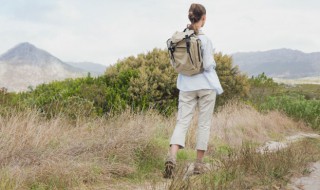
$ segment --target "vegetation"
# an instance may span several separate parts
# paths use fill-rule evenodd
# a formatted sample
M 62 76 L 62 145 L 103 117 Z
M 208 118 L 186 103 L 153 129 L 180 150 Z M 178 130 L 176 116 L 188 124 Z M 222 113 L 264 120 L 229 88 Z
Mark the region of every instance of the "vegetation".
M 72 79 L 68 79 L 64 81 L 57 81 L 46 84 L 40 85 L 35 89 L 31 89 L 27 92 L 17 94 L 13 93 L 8 93 L 5 88 L 0 91 L 0 104 L 1 102 L 0 114 L 9 109 L 23 110 L 30 109 L 36 109 L 49 118 L 60 114 L 73 119 L 84 116 L 88 117 L 97 116 L 118 114 L 127 109 L 130 109 L 137 112 L 145 110 L 154 109 L 167 116 L 172 114 L 177 110 L 178 92 L 176 85 L 176 80 L 177 74 L 170 65 L 168 55 L 166 51 L 158 49 L 152 51 L 147 53 L 129 57 L 119 61 L 114 65 L 108 68 L 104 76 L 93 78 L 89 75 L 84 78 Z M 217 98 L 217 106 L 223 105 L 230 100 L 235 99 L 242 99 L 249 104 L 262 111 L 272 110 L 276 109 L 284 112 L 290 116 L 306 122 L 315 129 L 319 129 L 319 108 L 320 90 L 319 85 L 300 85 L 292 87 L 275 83 L 271 78 L 269 78 L 263 73 L 248 80 L 246 76 L 240 73 L 238 67 L 233 66 L 231 57 L 220 53 L 214 55 L 217 65 L 216 69 L 225 92 Z
M 113 106 L 122 105 L 122 107 L 114 108 L 118 110 L 122 108 L 123 109 L 127 105 L 134 109 L 147 110 L 145 109 L 155 108 L 168 116 L 176 110 L 178 91 L 176 87 L 176 81 L 177 75 L 170 64 L 167 52 L 159 49 L 154 49 L 153 51 L 146 54 L 140 54 L 136 57 L 132 56 L 120 61 L 106 71 L 107 85 L 114 90 L 112 95 L 118 97 L 109 104 Z
M 304 96 L 296 94 L 297 95 L 290 95 L 272 96 L 268 97 L 266 101 L 259 106 L 263 110 L 271 110 L 275 109 L 283 111 L 288 115 L 295 118 L 303 120 L 315 129 L 320 129 L 320 100 L 307 100 Z
M 176 85 L 177 73 L 172 69 L 166 50 L 155 49 L 150 52 L 129 57 L 119 61 L 105 71 L 105 75 L 94 78 L 89 75 L 87 77 L 53 82 L 41 85 L 34 89 L 30 88 L 28 92 L 10 93 L 0 88 L 0 189 L 90 189 L 112 187 L 121 189 L 121 184 L 133 186 L 152 181 L 160 182 L 170 136 L 175 125 L 178 96 Z M 213 128 L 205 161 L 215 166 L 208 174 L 192 178 L 188 181 L 182 180 L 185 165 L 180 164 L 181 175 L 164 185 L 169 189 L 269 189 L 284 186 L 293 173 L 306 173 L 307 163 L 320 159 L 319 140 L 308 140 L 295 144 L 288 148 L 277 152 L 260 154 L 255 151 L 257 147 L 270 140 L 281 140 L 288 135 L 310 130 L 306 125 L 318 130 L 320 125 L 320 85 L 306 85 L 288 86 L 276 83 L 263 73 L 256 77 L 249 79 L 239 71 L 238 67 L 233 66 L 231 56 L 218 53 L 214 55 L 217 64 L 216 69 L 225 93 L 217 98 L 217 107 L 213 121 Z M 178 153 L 178 163 L 190 163 L 195 157 L 194 147 L 196 142 L 197 114 L 193 120 L 186 139 L 186 148 Z
M 222 54 L 222 53 L 218 53 L 214 55 L 215 60 L 217 64 L 216 70 L 223 88 L 224 89 L 224 93 L 220 96 L 218 96 L 217 101 L 217 105 L 219 106 L 223 105 L 230 100 L 243 98 L 247 96 L 249 92 L 250 86 L 246 75 L 240 73 L 238 66 L 234 66 L 233 63 L 231 56 L 225 55 Z
M 320 85 L 318 84 L 300 84 L 296 85 L 290 86 L 283 85 L 283 93 L 290 94 L 299 94 L 305 97 L 305 99 L 310 100 L 320 100 Z
M 134 113 L 128 110 L 111 118 L 102 117 L 90 118 L 85 117 L 71 123 L 69 118 L 61 116 L 44 119 L 39 112 L 30 110 L 25 112 L 12 112 L 0 116 L 0 159 L 1 163 L 0 172 L 0 188 L 5 189 L 103 189 L 109 188 L 114 189 L 122 189 L 126 188 L 133 189 L 137 184 L 141 188 L 146 182 L 155 181 L 155 185 L 162 181 L 161 173 L 163 169 L 164 161 L 167 153 L 169 140 L 176 122 L 176 116 L 165 117 L 151 110 L 143 113 Z M 300 131 L 299 126 L 284 116 L 276 112 L 263 115 L 251 108 L 230 103 L 214 116 L 214 127 L 217 132 L 211 134 L 208 153 L 205 159 L 209 163 L 213 160 L 219 160 L 224 163 L 228 163 L 225 157 L 232 151 L 232 167 L 240 163 L 235 161 L 237 150 L 242 147 L 241 139 L 256 146 L 275 138 L 272 132 L 286 134 L 296 133 Z M 195 131 L 197 127 L 196 116 L 190 129 L 192 132 L 187 135 L 187 148 L 178 154 L 179 164 L 185 161 L 192 162 L 195 157 L 194 147 L 195 143 Z M 228 168 L 222 168 L 215 175 L 226 173 L 233 169 L 228 166 Z M 222 128 L 226 120 L 232 120 L 226 127 L 227 131 Z M 246 121 L 242 118 L 255 118 L 251 121 Z M 252 175 L 262 175 L 262 173 L 252 173 Z M 170 185 L 171 181 L 167 181 L 165 185 Z M 257 161 L 259 155 L 254 155 Z M 269 118 L 278 118 L 273 121 Z M 264 128 L 270 126 L 269 130 Z M 295 152 L 300 155 L 299 151 Z
M 165 155 L 166 148 L 156 135 L 160 133 L 164 126 L 170 126 L 170 123 L 159 115 L 149 112 L 145 115 L 126 112 L 111 119 L 102 118 L 79 120 L 75 123 L 61 116 L 44 120 L 42 116 L 38 112 L 32 111 L 21 113 L 13 113 L 0 116 L 0 159 L 1 163 L 0 172 L 0 189 L 69 189 L 73 187 L 91 187 L 101 182 L 112 182 L 111 178 L 142 179 L 146 179 L 145 175 L 160 169 L 160 161 L 162 165 L 162 156 Z M 142 164 L 146 158 L 150 162 Z
M 217 155 L 211 162 L 211 168 L 207 174 L 190 178 L 187 180 L 183 180 L 184 173 L 180 167 L 179 169 L 178 176 L 168 185 L 168 189 L 239 189 L 280 189 L 286 186 L 290 178 L 296 173 L 304 174 L 309 172 L 307 168 L 308 163 L 316 161 L 320 159 L 320 140 L 309 139 L 292 145 L 288 148 L 274 152 L 263 154 L 256 152 L 255 148 L 249 145 L 245 145 L 239 149 L 229 149 L 224 153 Z
M 127 109 L 138 111 L 153 109 L 157 110 L 164 115 L 168 116 L 175 112 L 177 108 L 178 96 L 179 91 L 176 87 L 176 82 L 177 74 L 170 64 L 167 51 L 155 49 L 145 54 L 140 54 L 136 57 L 132 56 L 119 61 L 114 65 L 108 68 L 104 76 L 93 78 L 89 75 L 84 78 L 72 79 L 68 79 L 64 81 L 58 81 L 40 85 L 35 89 L 30 89 L 30 91 L 18 94 L 12 94 L 14 102 L 6 94 L 2 100 L 20 108 L 34 108 L 39 110 L 48 117 L 53 117 L 59 114 L 70 116 L 72 118 L 79 116 L 111 115 L 115 113 L 118 114 Z M 248 94 L 249 86 L 246 75 L 240 74 L 238 68 L 233 66 L 231 57 L 218 52 L 215 56 L 217 64 L 216 69 L 224 89 L 224 93 L 217 101 L 217 105 L 221 106 L 231 99 L 244 97 Z M 18 106 L 13 103 L 18 101 Z
M 282 111 L 288 115 L 298 120 L 302 120 L 310 125 L 313 129 L 320 129 L 320 103 L 319 94 L 315 93 L 320 90 L 320 85 L 300 85 L 292 87 L 275 83 L 272 79 L 268 77 L 263 73 L 255 77 L 253 77 L 249 80 L 251 85 L 250 94 L 247 100 L 250 104 L 256 106 L 260 111 L 277 110 Z
M 266 98 L 272 95 L 279 94 L 279 90 L 281 89 L 281 86 L 274 82 L 273 79 L 266 76 L 264 72 L 256 77 L 254 77 L 252 76 L 249 80 L 250 88 L 250 92 L 248 97 L 246 100 L 253 105 L 259 105 L 267 100 L 266 99 Z

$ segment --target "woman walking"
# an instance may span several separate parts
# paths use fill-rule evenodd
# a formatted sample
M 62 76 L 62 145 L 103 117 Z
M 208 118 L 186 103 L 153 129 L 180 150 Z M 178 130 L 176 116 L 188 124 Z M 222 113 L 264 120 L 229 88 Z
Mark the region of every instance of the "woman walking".
M 201 29 L 204 25 L 206 21 L 206 10 L 204 6 L 200 4 L 192 4 L 190 7 L 188 17 L 191 23 L 188 25 L 188 29 L 194 30 L 201 42 L 201 51 L 203 58 L 203 64 L 204 72 L 195 75 L 189 76 L 181 74 L 178 75 L 177 83 L 177 87 L 179 90 L 179 99 L 178 114 L 176 126 L 171 138 L 169 153 L 165 163 L 165 168 L 164 177 L 169 178 L 173 177 L 173 172 L 176 165 L 176 157 L 178 150 L 185 147 L 185 140 L 186 134 L 192 120 L 196 106 L 198 106 L 199 112 L 196 148 L 197 154 L 197 158 L 194 165 L 194 174 L 198 174 L 202 173 L 204 168 L 203 159 L 205 152 L 207 149 L 209 139 L 211 124 L 216 97 L 217 94 L 221 94 L 223 90 L 215 70 L 216 64 L 213 58 L 214 49 L 211 41 L 207 36 L 202 33 Z

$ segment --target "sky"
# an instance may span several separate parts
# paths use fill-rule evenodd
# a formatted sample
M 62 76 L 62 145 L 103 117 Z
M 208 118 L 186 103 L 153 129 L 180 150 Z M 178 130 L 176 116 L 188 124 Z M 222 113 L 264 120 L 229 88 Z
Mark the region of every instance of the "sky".
M 88 61 L 108 65 L 113 64 L 126 57 L 150 51 L 154 48 L 165 48 L 167 39 L 176 31 L 182 31 L 189 22 L 187 15 L 191 3 L 199 3 L 205 5 L 207 12 L 207 21 L 202 31 L 213 41 L 215 50 L 227 54 L 250 51 L 263 51 L 272 49 L 285 48 L 300 50 L 307 53 L 320 51 L 320 0 L 200 0 L 196 1 L 184 0 L 72 0 L 0 0 L 0 54 L 4 53 L 11 48 L 22 42 L 28 42 L 39 48 L 47 51 L 65 62 L 77 62 Z

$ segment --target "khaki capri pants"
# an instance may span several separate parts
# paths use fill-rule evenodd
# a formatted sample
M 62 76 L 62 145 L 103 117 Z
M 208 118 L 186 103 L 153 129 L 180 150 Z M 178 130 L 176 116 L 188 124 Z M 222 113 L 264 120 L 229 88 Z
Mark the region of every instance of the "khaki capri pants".
M 207 150 L 208 143 L 210 134 L 211 123 L 216 99 L 216 91 L 211 89 L 202 90 L 190 91 L 186 92 L 182 91 L 179 92 L 179 99 L 178 112 L 177 123 L 174 131 L 170 141 L 170 147 L 172 144 L 176 144 L 180 146 L 180 148 L 185 148 L 185 139 L 187 131 L 190 126 L 197 104 L 199 108 L 199 113 L 197 134 L 197 138 L 196 149 L 199 150 Z

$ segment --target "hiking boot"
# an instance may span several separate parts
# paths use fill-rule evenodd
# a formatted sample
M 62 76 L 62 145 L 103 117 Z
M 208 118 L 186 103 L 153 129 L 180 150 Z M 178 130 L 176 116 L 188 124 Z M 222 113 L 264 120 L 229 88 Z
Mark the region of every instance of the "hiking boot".
M 168 156 L 165 162 L 165 170 L 163 176 L 165 178 L 169 178 L 169 179 L 173 178 L 174 175 L 173 175 L 175 167 L 176 167 L 176 159 L 172 156 Z
M 202 161 L 197 160 L 194 164 L 194 169 L 193 174 L 202 174 L 208 171 L 208 168 L 204 162 Z

